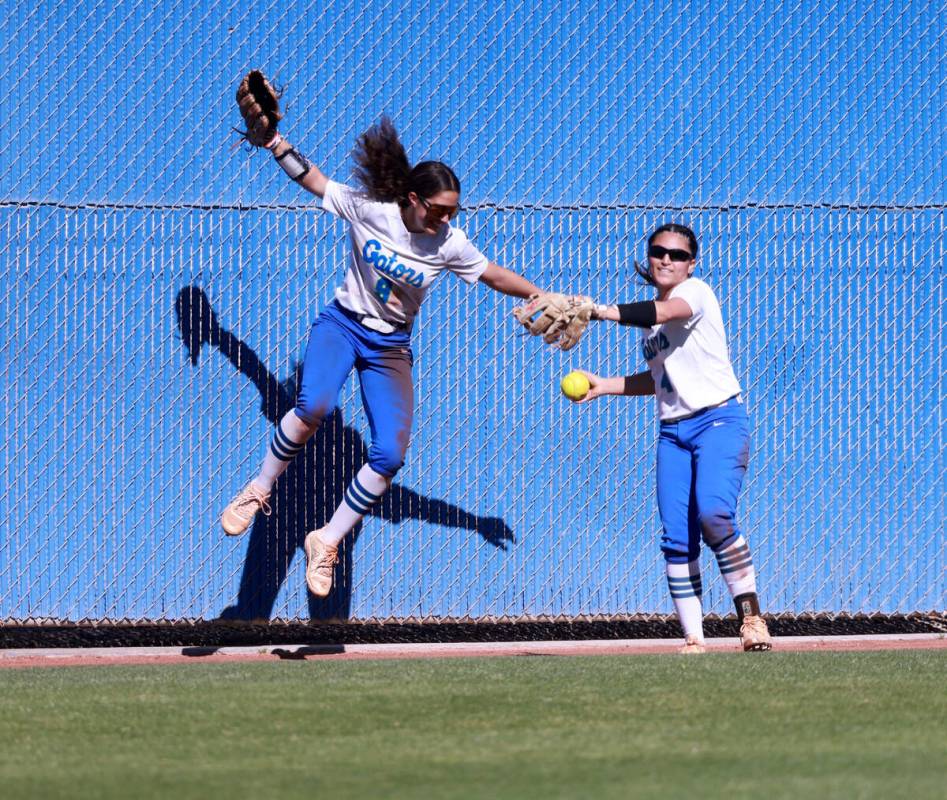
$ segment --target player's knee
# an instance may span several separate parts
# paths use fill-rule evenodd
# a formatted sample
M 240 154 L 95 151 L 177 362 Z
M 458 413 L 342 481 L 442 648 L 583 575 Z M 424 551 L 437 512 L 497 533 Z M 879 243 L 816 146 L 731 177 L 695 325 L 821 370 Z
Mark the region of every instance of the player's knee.
M 324 418 L 332 411 L 334 404 L 331 399 L 306 397 L 301 395 L 297 400 L 295 408 L 295 413 L 310 429 L 315 430 L 321 423 Z
M 390 478 L 394 476 L 403 465 L 408 442 L 407 434 L 395 436 L 389 439 L 374 441 L 369 449 L 369 463 L 372 468 L 381 475 Z
M 394 454 L 389 452 L 373 453 L 370 450 L 369 459 L 369 464 L 374 471 L 386 478 L 393 478 L 403 465 L 404 461 L 403 455 L 399 458 Z
M 683 549 L 679 546 L 672 543 L 662 543 L 661 548 L 665 561 L 669 563 L 682 564 L 691 562 L 699 558 L 700 553 L 699 549 Z
M 729 510 L 723 509 L 712 509 L 706 512 L 701 512 L 699 520 L 703 538 L 707 545 L 716 551 L 724 548 L 734 541 L 738 535 L 733 517 Z

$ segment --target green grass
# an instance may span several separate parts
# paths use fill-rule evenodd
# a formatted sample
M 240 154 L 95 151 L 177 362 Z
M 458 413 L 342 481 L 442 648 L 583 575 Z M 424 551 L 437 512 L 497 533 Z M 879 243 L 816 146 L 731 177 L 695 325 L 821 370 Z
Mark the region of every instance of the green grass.
M 0 671 L 0 795 L 4 798 L 82 797 L 127 798 L 267 797 L 344 798 L 652 798 L 686 797 L 943 798 L 947 773 L 947 655 L 942 651 L 860 653 L 710 654 L 700 657 L 529 657 L 419 661 L 357 661 L 64 668 Z

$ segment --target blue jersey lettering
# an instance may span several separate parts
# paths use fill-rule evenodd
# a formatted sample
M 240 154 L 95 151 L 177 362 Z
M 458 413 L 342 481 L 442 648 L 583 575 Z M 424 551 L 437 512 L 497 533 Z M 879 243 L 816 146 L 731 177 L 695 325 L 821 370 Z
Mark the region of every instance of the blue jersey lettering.
M 670 344 L 664 332 L 660 331 L 644 341 L 642 345 L 642 351 L 646 361 L 650 361 L 654 359 L 658 353 L 669 348 Z
M 396 254 L 385 255 L 381 243 L 374 239 L 369 239 L 362 248 L 362 255 L 365 261 L 377 271 L 384 274 L 397 281 L 419 288 L 423 287 L 424 277 L 423 273 L 417 273 L 412 269 L 398 262 Z

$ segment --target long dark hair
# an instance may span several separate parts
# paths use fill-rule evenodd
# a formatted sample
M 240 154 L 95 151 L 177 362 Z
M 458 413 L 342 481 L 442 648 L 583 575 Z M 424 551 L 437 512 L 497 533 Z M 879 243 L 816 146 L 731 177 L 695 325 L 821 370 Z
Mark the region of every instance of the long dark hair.
M 656 237 L 662 233 L 673 233 L 685 237 L 688 241 L 692 258 L 696 259 L 698 251 L 698 244 L 696 236 L 692 229 L 682 224 L 674 223 L 667 223 L 660 226 L 649 235 L 648 242 L 649 249 Z M 634 262 L 634 268 L 637 274 L 647 283 L 653 286 L 655 285 L 649 269 L 641 266 L 636 259 Z
M 437 161 L 423 161 L 412 167 L 394 125 L 387 116 L 383 116 L 378 123 L 372 126 L 358 137 L 353 153 L 356 166 L 354 176 L 370 198 L 384 202 L 397 202 L 401 207 L 409 206 L 408 193 L 414 191 L 419 197 L 428 198 L 443 190 L 461 192 L 459 179 L 447 165 Z

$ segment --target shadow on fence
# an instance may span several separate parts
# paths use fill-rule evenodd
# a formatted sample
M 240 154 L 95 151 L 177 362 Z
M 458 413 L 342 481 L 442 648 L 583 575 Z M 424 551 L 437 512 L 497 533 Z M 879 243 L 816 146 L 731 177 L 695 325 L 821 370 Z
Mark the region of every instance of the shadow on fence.
M 271 499 L 272 515 L 258 515 L 250 531 L 237 600 L 222 611 L 219 618 L 238 620 L 270 619 L 276 597 L 297 552 L 301 551 L 306 532 L 325 525 L 361 464 L 367 459 L 367 449 L 358 431 L 344 424 L 340 410 L 334 409 L 276 484 Z M 208 297 L 199 287 L 187 286 L 178 293 L 175 302 L 177 324 L 191 364 L 196 367 L 204 344 L 216 349 L 257 388 L 261 398 L 261 414 L 274 426 L 295 404 L 296 388 L 302 366 L 297 364 L 290 379 L 280 383 L 247 344 L 222 327 Z M 501 518 L 479 516 L 447 502 L 419 494 L 395 482 L 371 514 L 396 523 L 411 519 L 477 532 L 488 544 L 504 550 L 515 541 L 515 534 Z M 309 596 L 309 619 L 349 619 L 351 606 L 353 556 L 362 525 L 341 544 L 332 593 L 325 600 Z M 249 475 L 234 480 L 233 492 L 240 488 Z

